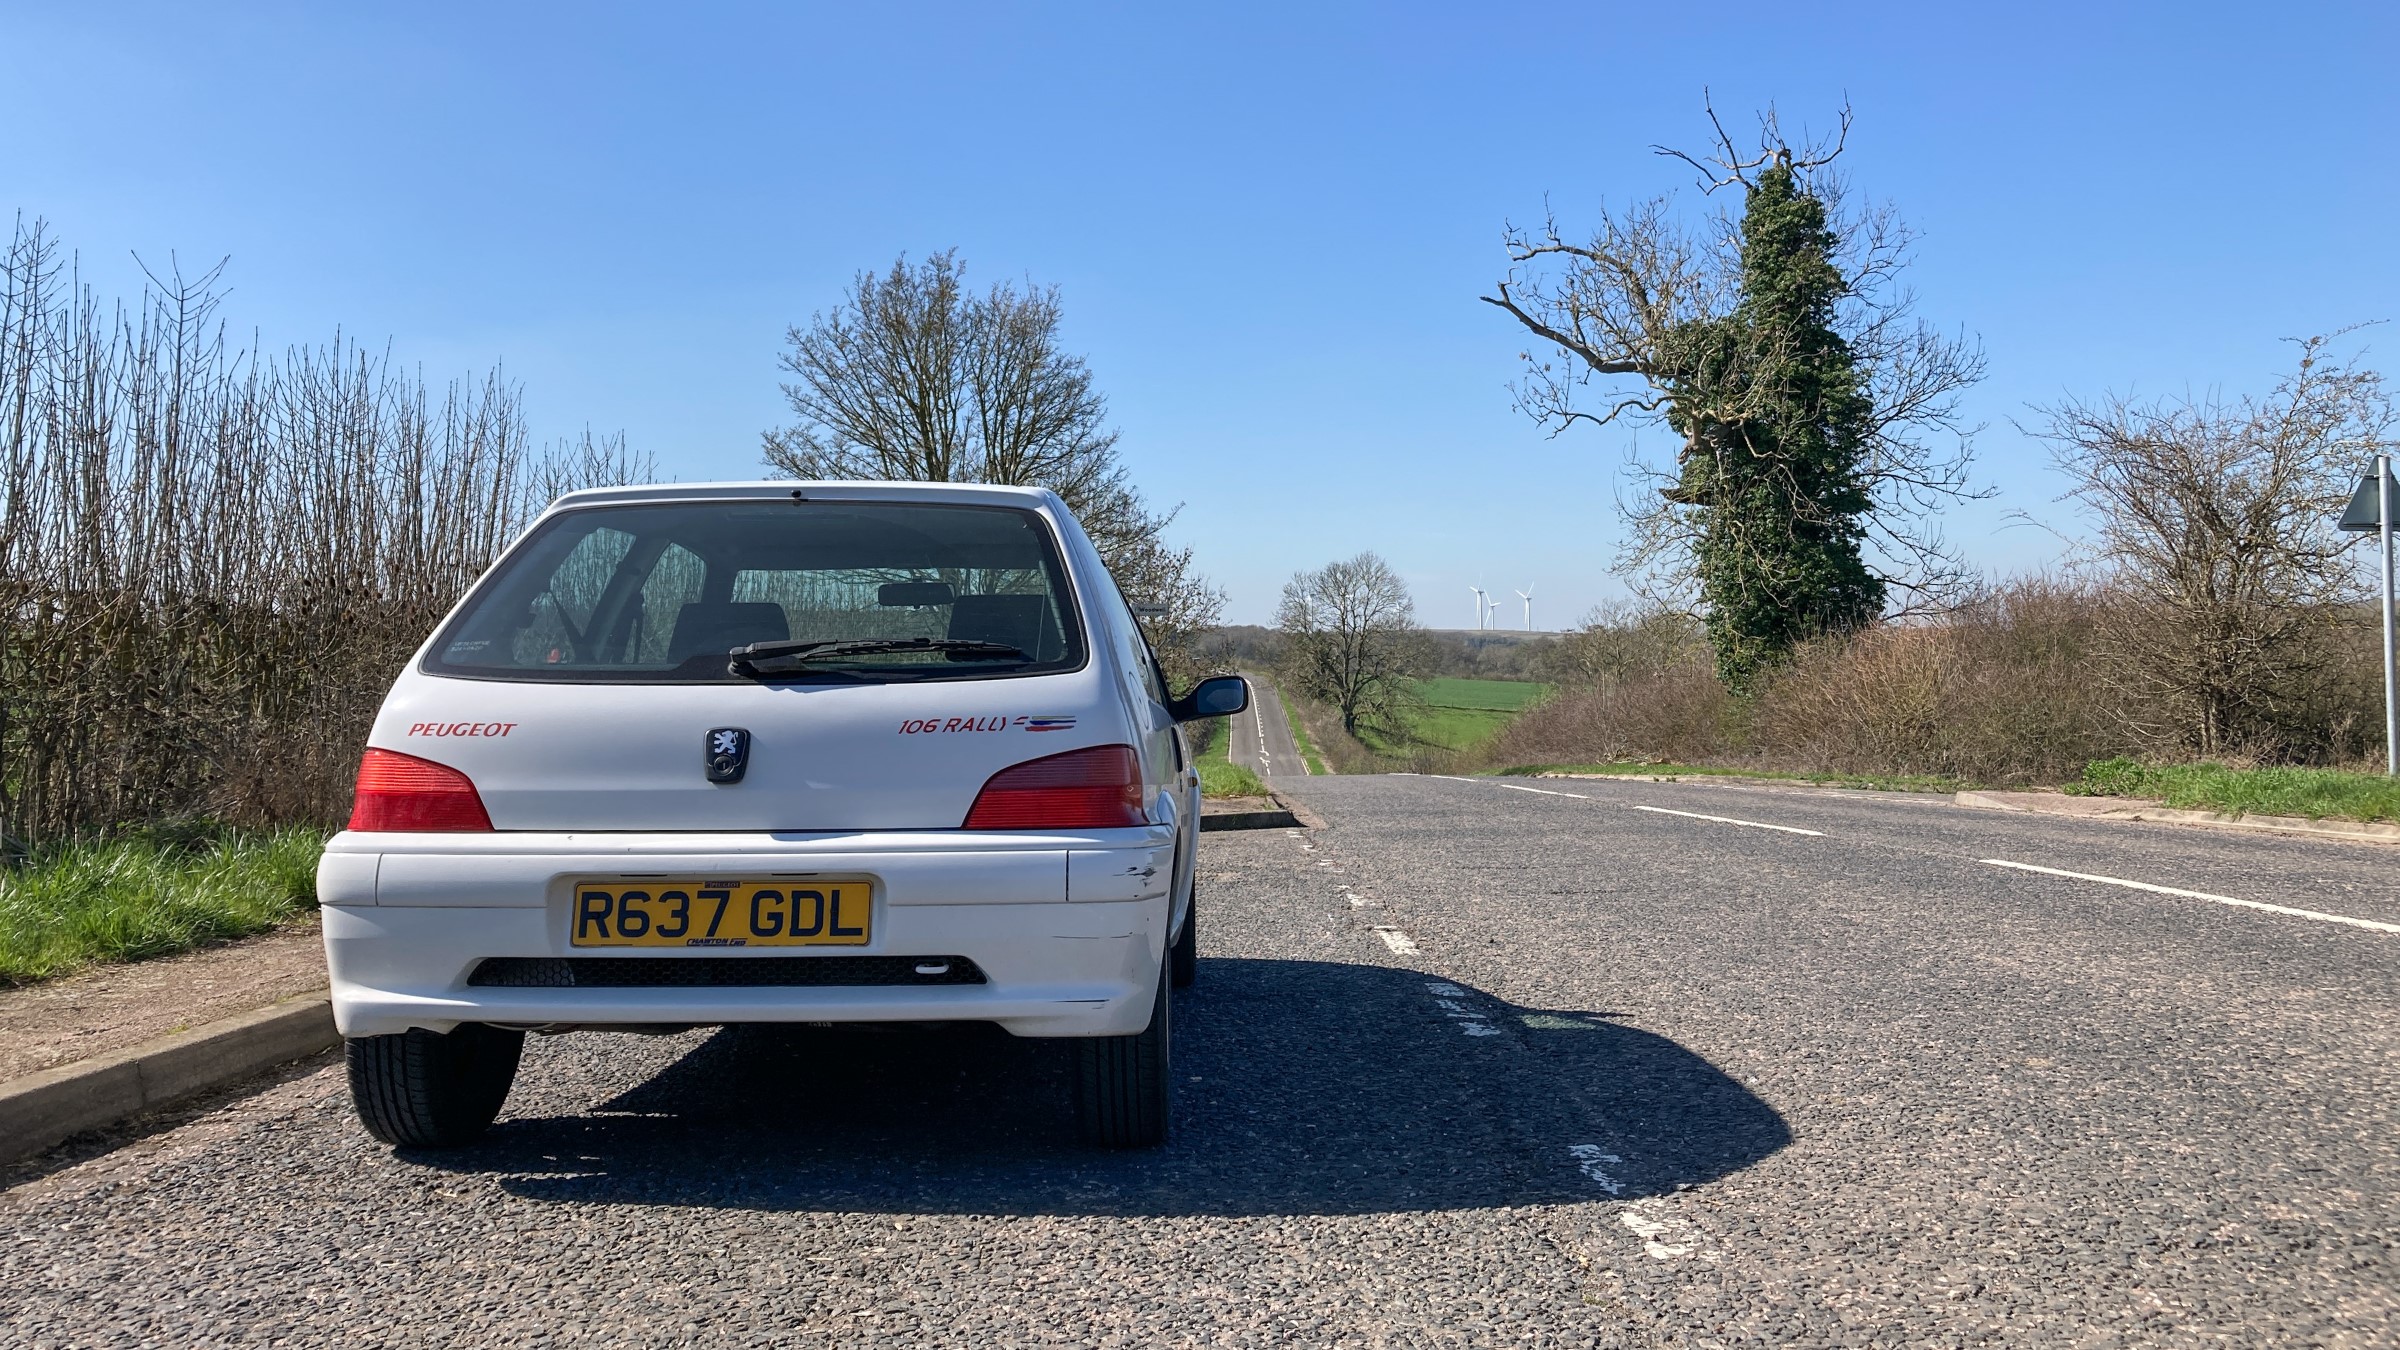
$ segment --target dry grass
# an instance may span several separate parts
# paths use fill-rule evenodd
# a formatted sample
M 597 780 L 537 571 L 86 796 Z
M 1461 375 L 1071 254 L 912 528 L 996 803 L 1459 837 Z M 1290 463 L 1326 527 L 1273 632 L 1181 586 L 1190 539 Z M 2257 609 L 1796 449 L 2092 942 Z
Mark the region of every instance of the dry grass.
M 2123 755 L 2156 762 L 2189 759 L 2197 749 L 2192 720 L 2143 682 L 2143 666 L 2125 657 L 2127 636 L 2151 622 L 2121 593 L 2038 577 L 1997 588 L 1941 622 L 1888 626 L 1810 646 L 1747 702 L 1733 698 L 1713 677 L 1695 633 L 1664 641 L 1656 616 L 1620 620 L 1617 629 L 1582 638 L 1589 650 L 1615 660 L 1586 663 L 1601 673 L 1526 713 L 1477 756 L 1482 765 L 1672 762 L 1802 773 L 2008 785 L 2073 782 L 2090 762 Z M 2260 730 L 2246 757 L 2258 762 L 2337 766 L 2379 753 L 2373 635 L 2355 614 L 2332 612 L 2310 627 L 2312 645 L 2288 652 L 2270 699 L 2258 703 Z

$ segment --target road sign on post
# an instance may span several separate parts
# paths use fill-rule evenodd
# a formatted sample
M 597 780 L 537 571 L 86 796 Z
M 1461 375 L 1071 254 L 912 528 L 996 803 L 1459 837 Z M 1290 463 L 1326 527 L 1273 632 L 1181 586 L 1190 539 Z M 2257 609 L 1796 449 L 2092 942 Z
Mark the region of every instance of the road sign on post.
M 2379 560 L 2386 725 L 2387 775 L 2400 776 L 2400 703 L 2395 703 L 2395 684 L 2400 681 L 2400 663 L 2396 663 L 2393 550 L 2394 512 L 2400 505 L 2389 454 L 2378 454 L 2343 512 L 2337 528 L 2347 531 L 2375 530 L 2380 536 Z

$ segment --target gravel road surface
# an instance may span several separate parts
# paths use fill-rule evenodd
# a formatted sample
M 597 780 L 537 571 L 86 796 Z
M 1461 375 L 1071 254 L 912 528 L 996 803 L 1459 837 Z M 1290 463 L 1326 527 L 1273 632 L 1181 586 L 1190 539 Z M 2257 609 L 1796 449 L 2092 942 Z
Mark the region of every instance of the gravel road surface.
M 1176 1002 L 1177 1137 L 1164 1152 L 1116 1157 L 1073 1146 L 1059 1047 L 983 1034 L 735 1031 L 538 1039 L 492 1139 L 457 1154 L 392 1154 L 358 1132 L 330 1063 L 132 1144 L 0 1191 L 0 1342 L 12 1345 L 1079 1345 L 1083 1346 L 2400 1345 L 2399 849 L 1975 812 L 1917 798 L 1603 781 L 1281 777 L 1329 826 L 1205 837 L 1201 982 Z

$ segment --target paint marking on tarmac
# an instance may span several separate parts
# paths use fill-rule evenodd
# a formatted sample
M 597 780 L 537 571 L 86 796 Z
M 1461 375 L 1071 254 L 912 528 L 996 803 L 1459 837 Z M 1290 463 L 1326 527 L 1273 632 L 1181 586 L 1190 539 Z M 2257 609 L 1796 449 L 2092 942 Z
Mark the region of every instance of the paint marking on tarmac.
M 1426 982 L 1425 987 L 1443 1010 L 1444 1016 L 1458 1022 L 1462 1033 L 1471 1037 L 1483 1037 L 1501 1034 L 1486 1014 L 1471 1007 L 1468 1002 L 1471 996 L 1466 990 L 1446 982 Z M 1377 929 L 1389 942 L 1398 929 Z
M 2112 885 L 2154 893 L 2194 899 L 2288 916 L 2347 925 L 2379 932 L 2400 934 L 2400 925 L 2225 896 L 2101 875 L 2088 874 L 1999 859 L 1982 859 L 1983 864 L 2065 878 Z
M 1619 1216 L 1621 1222 L 1643 1240 L 1645 1253 L 1655 1259 L 1670 1260 L 1695 1256 L 1704 1261 L 1718 1262 L 1722 1255 L 1708 1246 L 1704 1237 L 1695 1225 L 1670 1210 L 1666 1201 L 1657 1196 L 1633 1201 Z
M 1605 1165 L 1621 1164 L 1623 1160 L 1620 1156 L 1604 1152 L 1598 1144 L 1576 1144 L 1568 1146 L 1568 1152 L 1585 1176 L 1612 1196 L 1622 1195 L 1623 1183 L 1610 1173 Z
M 1261 773 L 1271 775 L 1271 757 L 1268 747 L 1261 703 L 1254 698 L 1251 706 L 1254 716 L 1258 740 Z
M 1588 795 L 1532 787 L 1506 783 L 1496 783 L 1495 786 L 1518 791 L 1538 794 L 1589 800 Z
M 1751 828 L 1755 828 L 1813 837 L 1824 837 L 1821 831 L 1720 816 L 1704 814 L 1645 805 L 1635 805 L 1631 809 Z
M 1405 956 L 1420 954 L 1420 949 L 1404 931 L 1396 927 L 1388 926 L 1374 926 L 1372 929 L 1392 953 Z

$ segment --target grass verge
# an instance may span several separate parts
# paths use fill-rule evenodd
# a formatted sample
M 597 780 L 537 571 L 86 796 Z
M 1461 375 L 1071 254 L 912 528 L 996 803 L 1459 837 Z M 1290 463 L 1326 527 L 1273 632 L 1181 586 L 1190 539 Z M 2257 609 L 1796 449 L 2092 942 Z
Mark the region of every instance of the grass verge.
M 37 850 L 17 868 L 0 874 L 0 985 L 23 985 L 100 963 L 141 960 L 267 930 L 314 905 L 314 873 L 325 835 L 315 830 L 290 829 L 270 832 L 229 832 L 193 841 L 146 837 L 64 844 Z
M 1230 718 L 1210 718 L 1201 723 L 1193 748 L 1194 765 L 1199 774 L 1204 797 L 1261 797 L 1269 795 L 1267 787 L 1249 769 L 1230 761 Z
M 1287 696 L 1281 700 L 1287 723 L 1309 773 L 1315 775 L 1326 775 L 1328 771 L 1302 722 L 1293 699 Z
M 1653 776 L 1662 778 L 1697 777 L 1732 777 L 1788 781 L 1815 785 L 1890 791 L 1953 793 L 1973 785 L 1955 779 L 1923 775 L 1870 775 L 1785 771 L 1755 768 L 1653 763 L 1630 761 L 1599 764 L 1541 764 L 1509 766 L 1479 770 L 1481 774 L 1503 776 L 1531 776 L 1546 773 Z
M 2161 801 L 2174 808 L 2210 810 L 2233 815 L 2253 814 L 2376 822 L 2400 820 L 2400 781 L 2382 775 L 2333 770 L 2279 767 L 2241 769 L 2214 763 L 2156 766 L 2120 758 L 2089 763 L 2081 780 L 2064 788 L 2072 795 L 2137 797 Z
M 1269 795 L 1267 787 L 1247 768 L 1222 759 L 1204 758 L 1196 761 L 1204 797 L 1264 797 Z

